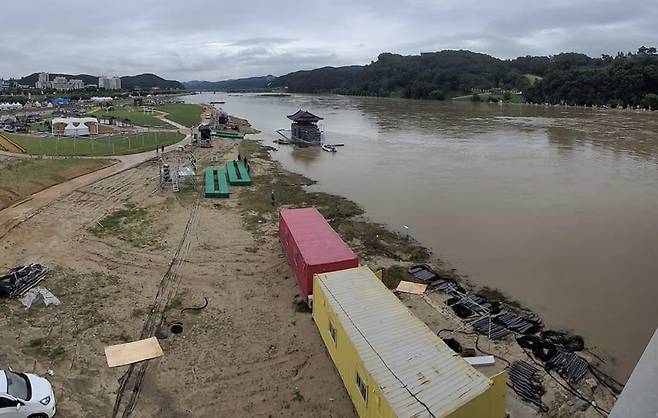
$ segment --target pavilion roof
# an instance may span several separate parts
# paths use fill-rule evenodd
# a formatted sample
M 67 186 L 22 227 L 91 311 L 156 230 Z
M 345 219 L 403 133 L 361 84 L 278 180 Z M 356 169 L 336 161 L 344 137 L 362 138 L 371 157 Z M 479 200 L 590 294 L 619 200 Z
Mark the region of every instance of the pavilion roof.
M 323 118 L 315 115 L 307 111 L 301 109 L 295 113 L 291 115 L 287 115 L 287 118 L 293 121 L 298 122 L 318 122 L 318 121 L 323 119 Z

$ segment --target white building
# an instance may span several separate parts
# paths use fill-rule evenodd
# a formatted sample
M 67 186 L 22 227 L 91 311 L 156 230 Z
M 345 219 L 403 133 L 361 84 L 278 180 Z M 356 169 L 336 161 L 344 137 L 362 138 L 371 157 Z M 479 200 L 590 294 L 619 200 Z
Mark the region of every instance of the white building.
M 51 87 L 57 90 L 69 90 L 69 85 L 68 80 L 64 77 L 59 76 L 54 78 L 51 84 Z
M 98 85 L 99 89 L 114 90 L 120 90 L 121 88 L 121 79 L 118 77 L 108 77 L 103 76 L 99 77 Z
M 77 79 L 73 79 L 69 80 L 70 89 L 77 90 L 82 89 L 84 88 L 84 84 L 83 80 Z
M 77 79 L 73 79 L 69 80 L 65 77 L 59 76 L 55 78 L 50 82 L 48 84 L 49 87 L 60 91 L 76 90 L 83 89 L 85 86 L 83 80 Z
M 103 97 L 95 96 L 90 99 L 90 100 L 95 103 L 98 104 L 110 104 L 113 102 L 113 98 L 111 97 Z
M 46 89 L 50 87 L 49 73 L 46 72 L 42 72 L 38 74 L 38 80 L 35 85 L 36 88 L 42 89 Z

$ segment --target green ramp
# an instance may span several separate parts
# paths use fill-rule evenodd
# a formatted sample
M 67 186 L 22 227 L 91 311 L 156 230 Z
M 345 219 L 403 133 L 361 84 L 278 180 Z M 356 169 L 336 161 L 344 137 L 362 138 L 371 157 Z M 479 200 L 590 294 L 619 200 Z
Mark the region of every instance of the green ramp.
M 229 184 L 235 186 L 245 186 L 253 184 L 245 166 L 242 161 L 227 161 L 225 165 Z
M 228 183 L 226 178 L 226 174 L 223 169 L 215 167 L 209 167 L 205 169 L 204 174 L 205 181 L 204 192 L 206 198 L 227 198 L 230 196 Z
M 238 131 L 230 130 L 219 130 L 211 132 L 211 135 L 214 136 L 226 138 L 233 138 L 242 139 L 244 138 L 244 134 Z

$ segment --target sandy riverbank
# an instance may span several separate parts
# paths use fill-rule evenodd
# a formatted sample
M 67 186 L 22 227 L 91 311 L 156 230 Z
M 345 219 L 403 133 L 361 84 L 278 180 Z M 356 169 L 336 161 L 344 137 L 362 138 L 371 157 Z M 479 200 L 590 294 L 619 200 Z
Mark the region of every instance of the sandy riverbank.
M 43 374 L 51 368 L 60 416 L 122 416 L 127 407 L 134 417 L 296 416 L 321 417 L 354 417 L 352 406 L 308 313 L 299 308 L 297 287 L 277 240 L 276 210 L 283 206 L 317 206 L 365 263 L 374 269 L 385 268 L 385 279 L 390 286 L 405 276 L 404 267 L 429 260 L 425 249 L 367 220 L 358 205 L 341 197 L 307 191 L 304 186 L 313 181 L 285 170 L 270 158 L 266 148 L 253 141 L 215 140 L 212 148 L 191 149 L 201 168 L 237 158 L 238 153 L 249 158 L 254 185 L 246 188 L 232 188 L 230 200 L 203 199 L 199 182 L 182 186 L 180 194 L 159 187 L 157 161 L 149 161 L 61 196 L 7 233 L 2 242 L 4 264 L 13 265 L 40 261 L 53 269 L 43 283 L 63 301 L 61 307 L 34 306 L 27 311 L 15 300 L 0 301 L 0 336 L 6 343 L 0 361 L 14 369 Z M 149 362 L 140 382 L 132 378 L 119 390 L 128 367 L 108 368 L 103 353 L 104 346 L 138 339 L 151 315 L 155 299 L 163 303 L 157 326 L 165 356 Z M 427 298 L 403 295 L 401 299 L 434 330 L 460 327 L 461 321 L 443 305 L 446 296 L 435 292 Z M 583 412 L 574 412 L 581 405 L 544 375 L 547 392 L 544 399 L 557 416 L 592 417 L 599 416 L 591 407 Z M 491 342 L 481 336 L 478 346 L 510 360 L 526 357 L 514 341 Z M 513 417 L 530 417 L 542 415 L 508 391 L 508 405 Z M 600 386 L 591 395 L 608 410 L 612 400 Z M 184 332 L 175 336 L 168 332 L 168 323 L 182 321 Z M 180 313 L 183 308 L 202 305 L 206 297 L 209 305 L 201 311 Z M 456 336 L 465 346 L 474 346 L 473 337 Z M 493 373 L 505 366 L 501 362 L 484 373 Z M 276 195 L 274 207 L 269 199 L 272 189 Z

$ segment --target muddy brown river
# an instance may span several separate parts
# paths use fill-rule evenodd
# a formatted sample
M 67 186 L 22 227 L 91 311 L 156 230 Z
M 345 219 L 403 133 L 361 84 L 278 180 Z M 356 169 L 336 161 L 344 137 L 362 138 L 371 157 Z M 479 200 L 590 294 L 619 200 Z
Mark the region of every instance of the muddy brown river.
M 627 378 L 658 323 L 658 113 L 531 106 L 419 101 L 395 99 L 298 95 L 279 97 L 250 95 L 202 94 L 185 98 L 190 102 L 226 101 L 221 107 L 229 113 L 246 118 L 263 133 L 258 136 L 269 146 L 276 137 L 275 129 L 290 128 L 285 116 L 303 108 L 323 117 L 327 142 L 346 143 L 335 155 L 316 149 L 296 149 L 283 145 L 273 155 L 287 168 L 319 181 L 318 189 L 346 196 L 360 204 L 371 218 L 400 231 L 407 224 L 412 235 L 476 284 L 498 289 L 536 311 L 550 327 L 570 329 L 584 336 L 588 345 L 609 358 L 611 371 L 622 380 Z

